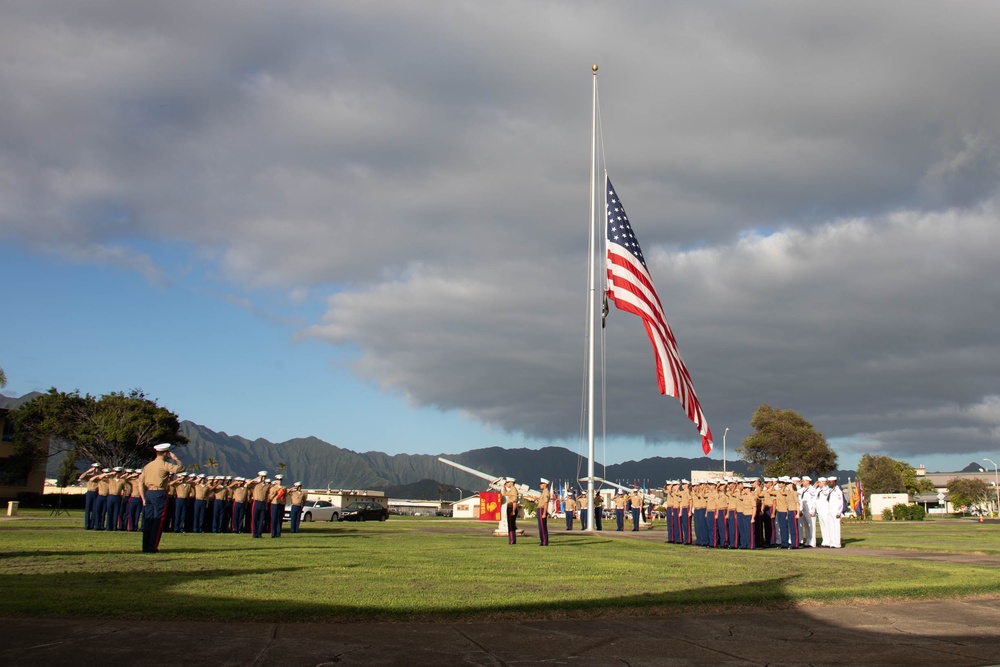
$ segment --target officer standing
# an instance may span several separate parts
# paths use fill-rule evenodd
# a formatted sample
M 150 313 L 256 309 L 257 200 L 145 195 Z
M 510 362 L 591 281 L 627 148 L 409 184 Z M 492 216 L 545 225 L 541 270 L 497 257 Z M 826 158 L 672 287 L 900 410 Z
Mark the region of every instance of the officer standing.
M 109 493 L 109 479 L 111 471 L 109 468 L 103 468 L 100 475 L 96 478 L 98 483 L 95 507 L 96 521 L 94 529 L 104 531 L 107 519 L 107 500 Z
M 108 479 L 107 512 L 107 518 L 106 529 L 110 531 L 118 531 L 121 517 L 121 497 L 124 480 L 122 474 L 122 467 L 115 467 Z
M 233 510 L 231 531 L 234 533 L 240 533 L 244 532 L 244 526 L 246 511 L 246 504 L 248 496 L 248 491 L 243 477 L 237 476 L 230 486 L 233 497 Z
M 504 483 L 502 495 L 504 499 L 504 509 L 507 522 L 508 536 L 508 541 L 510 545 L 516 544 L 517 531 L 516 520 L 518 512 L 518 493 L 513 480 L 508 479 Z
M 282 473 L 275 476 L 275 482 L 268 491 L 268 500 L 270 503 L 270 519 L 271 531 L 270 536 L 273 538 L 280 538 L 285 506 L 286 490 L 282 483 L 283 477 Z
M 96 501 L 98 489 L 98 482 L 97 477 L 100 473 L 100 465 L 96 462 L 80 476 L 80 481 L 84 481 L 86 486 L 85 503 L 85 530 L 93 530 L 96 526 Z
M 550 481 L 541 477 L 540 482 L 541 492 L 538 498 L 536 512 L 538 526 L 539 532 L 540 546 L 548 546 L 549 540 L 547 523 L 548 515 L 548 506 L 551 498 L 548 487 Z
M 639 527 L 643 502 L 643 496 L 636 488 L 629 498 L 630 502 L 630 507 L 633 526 L 633 532 L 639 531 Z
M 267 496 L 266 471 L 258 471 L 258 477 L 253 480 L 248 481 L 247 488 L 252 498 L 251 522 L 252 526 L 252 538 L 262 538 L 262 534 L 265 516 L 265 504 Z
M 172 446 L 169 442 L 155 445 L 156 458 L 145 466 L 137 481 L 143 505 L 143 535 L 142 552 L 147 553 L 157 553 L 166 513 L 166 498 L 168 481 L 171 474 L 184 470 L 184 466 L 170 450 Z M 175 463 L 166 462 L 168 455 Z
M 622 491 L 620 491 L 614 498 L 615 507 L 616 527 L 616 531 L 624 531 L 624 523 L 625 511 L 628 501 L 626 494 Z
M 810 547 L 815 547 L 815 517 L 814 510 L 816 490 L 812 483 L 811 477 L 807 475 L 801 478 L 800 496 L 801 500 L 799 526 L 800 524 L 800 536 L 803 546 Z
M 573 528 L 573 525 L 577 508 L 577 503 L 570 492 L 563 501 L 566 524 L 566 530 L 570 532 Z
M 141 469 L 135 469 L 131 471 L 130 484 L 130 494 L 128 508 L 127 525 L 127 529 L 132 532 L 138 531 L 142 514 L 142 499 L 140 495 L 138 478 L 141 473 Z
M 227 503 L 230 498 L 230 490 L 225 486 L 223 477 L 216 477 L 215 483 L 212 489 L 214 500 L 212 507 L 212 533 L 219 533 L 223 532 L 225 528 L 225 524 Z
M 828 515 L 827 520 L 831 535 L 830 544 L 826 545 L 826 540 L 824 540 L 824 545 L 837 549 L 841 548 L 841 517 L 843 512 L 844 502 L 843 492 L 837 481 L 836 476 L 829 476 L 827 480 L 830 490 L 827 505 L 827 509 Z
M 289 494 L 290 508 L 290 533 L 298 533 L 303 509 L 308 494 L 302 488 L 302 482 L 295 482 Z

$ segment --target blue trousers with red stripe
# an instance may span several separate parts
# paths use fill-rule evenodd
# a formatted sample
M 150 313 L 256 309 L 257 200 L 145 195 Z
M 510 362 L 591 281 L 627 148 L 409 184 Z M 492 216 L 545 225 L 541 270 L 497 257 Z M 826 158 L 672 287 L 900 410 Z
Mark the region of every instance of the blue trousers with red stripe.
M 143 534 L 142 551 L 146 553 L 157 553 L 160 540 L 166 518 L 166 491 L 160 490 L 146 490 L 145 495 L 145 503 L 143 507 Z

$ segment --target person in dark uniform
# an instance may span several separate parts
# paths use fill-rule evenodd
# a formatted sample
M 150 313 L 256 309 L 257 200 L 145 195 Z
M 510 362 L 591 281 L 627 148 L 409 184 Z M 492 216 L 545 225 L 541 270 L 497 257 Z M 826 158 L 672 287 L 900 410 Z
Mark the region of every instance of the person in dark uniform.
M 157 457 L 145 466 L 137 481 L 143 505 L 143 533 L 142 552 L 147 553 L 157 553 L 166 515 L 166 500 L 168 481 L 171 475 L 184 470 L 184 466 L 170 450 L 172 445 L 167 442 L 153 446 Z M 167 462 L 168 455 L 175 463 Z

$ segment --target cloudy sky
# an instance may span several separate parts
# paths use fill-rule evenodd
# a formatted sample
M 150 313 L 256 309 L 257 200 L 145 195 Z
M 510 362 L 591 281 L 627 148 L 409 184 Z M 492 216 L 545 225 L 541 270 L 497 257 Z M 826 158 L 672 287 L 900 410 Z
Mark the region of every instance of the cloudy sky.
M 730 459 L 760 403 L 798 411 L 832 442 L 846 468 L 868 451 L 947 471 L 1000 455 L 1000 86 L 998 82 L 1000 4 L 993 2 L 467 2 L 169 2 L 0 0 L 0 272 L 5 283 L 0 355 L 9 397 L 50 387 L 99 394 L 138 386 L 184 418 L 227 433 L 277 440 L 313 435 L 355 451 L 452 453 L 485 446 L 580 448 L 593 62 L 597 63 L 605 165 L 630 217 L 722 456 L 724 430 Z M 607 331 L 607 443 L 596 446 L 607 461 L 700 454 L 700 438 L 675 399 L 658 396 L 650 346 L 638 318 L 613 311 Z

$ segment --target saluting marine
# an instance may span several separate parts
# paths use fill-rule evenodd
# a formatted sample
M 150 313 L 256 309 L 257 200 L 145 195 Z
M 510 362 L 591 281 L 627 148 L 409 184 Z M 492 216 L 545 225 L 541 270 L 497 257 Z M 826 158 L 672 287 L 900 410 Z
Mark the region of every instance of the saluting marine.
M 157 457 L 145 466 L 137 481 L 143 504 L 143 537 L 142 552 L 147 553 L 157 553 L 166 515 L 166 493 L 170 475 L 184 470 L 184 466 L 170 450 L 172 445 L 167 442 L 153 446 Z M 169 455 L 176 463 L 169 463 L 165 460 Z

